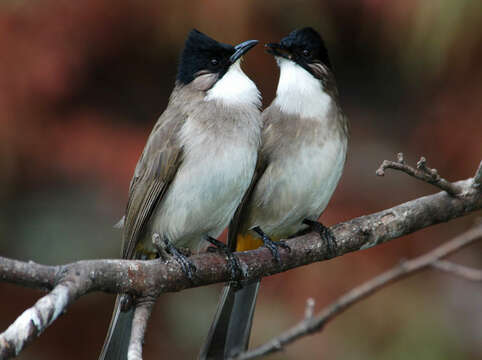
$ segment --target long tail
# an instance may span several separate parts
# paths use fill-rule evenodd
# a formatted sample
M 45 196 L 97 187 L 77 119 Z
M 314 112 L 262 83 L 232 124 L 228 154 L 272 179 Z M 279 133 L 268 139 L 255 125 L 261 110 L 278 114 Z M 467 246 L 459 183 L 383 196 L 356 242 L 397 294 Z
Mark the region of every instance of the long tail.
M 99 360 L 127 360 L 127 354 L 131 331 L 134 312 L 133 306 L 128 312 L 122 312 L 120 308 L 120 295 L 117 295 L 115 305 L 108 332 L 103 345 L 102 351 L 98 359 Z
M 212 324 L 205 342 L 202 348 L 199 356 L 199 360 L 221 360 L 239 353 L 247 349 L 249 341 L 257 294 L 259 289 L 260 280 L 246 284 L 241 288 L 237 285 L 230 284 L 224 287 L 220 301 Z

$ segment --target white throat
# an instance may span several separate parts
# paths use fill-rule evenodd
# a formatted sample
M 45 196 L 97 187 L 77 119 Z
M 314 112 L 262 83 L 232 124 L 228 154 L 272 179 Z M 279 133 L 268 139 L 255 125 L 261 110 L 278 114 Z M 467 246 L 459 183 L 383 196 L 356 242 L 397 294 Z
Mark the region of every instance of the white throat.
M 274 103 L 280 107 L 281 111 L 290 114 L 298 115 L 302 117 L 324 117 L 330 109 L 332 99 L 324 90 L 321 81 L 312 76 L 309 72 L 294 62 L 293 61 L 278 57 L 277 61 L 280 68 L 280 76 L 276 96 Z
M 206 101 L 213 100 L 218 100 L 227 104 L 253 104 L 260 108 L 261 104 L 261 99 L 259 91 L 254 83 L 241 69 L 240 59 L 233 63 L 223 77 L 218 81 L 215 84 L 210 90 L 208 90 L 205 99 Z

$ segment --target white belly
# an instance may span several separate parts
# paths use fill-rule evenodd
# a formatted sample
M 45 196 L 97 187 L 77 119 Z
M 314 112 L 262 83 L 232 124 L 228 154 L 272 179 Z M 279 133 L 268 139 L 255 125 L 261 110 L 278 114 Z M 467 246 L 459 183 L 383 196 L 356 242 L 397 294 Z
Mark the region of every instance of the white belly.
M 336 187 L 341 176 L 345 161 L 347 145 L 345 141 L 334 139 L 326 142 L 322 147 L 304 145 L 303 150 L 288 158 L 283 158 L 270 165 L 265 174 L 258 184 L 255 196 L 257 206 L 253 209 L 250 217 L 252 223 L 250 227 L 258 225 L 267 233 L 274 237 L 288 237 L 305 227 L 301 222 L 306 218 L 316 220 L 325 209 Z
M 217 237 L 228 224 L 250 183 L 255 167 L 257 154 L 256 149 L 245 145 L 240 146 L 225 144 L 221 151 L 214 146 L 203 146 L 202 151 L 190 151 L 186 156 L 174 180 L 152 219 L 150 231 L 166 236 L 175 246 L 197 248 L 205 235 Z

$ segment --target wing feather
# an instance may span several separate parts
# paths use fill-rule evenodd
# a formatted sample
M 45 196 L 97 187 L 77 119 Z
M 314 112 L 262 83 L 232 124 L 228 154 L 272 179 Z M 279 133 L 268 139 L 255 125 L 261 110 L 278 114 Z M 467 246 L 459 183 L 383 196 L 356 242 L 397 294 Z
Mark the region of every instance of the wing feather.
M 165 112 L 159 119 L 150 135 L 140 159 L 135 170 L 134 176 L 130 183 L 128 203 L 127 203 L 123 236 L 122 258 L 132 258 L 137 244 L 145 226 L 154 210 L 161 201 L 175 175 L 182 160 L 182 148 L 179 143 L 177 134 L 185 120 L 184 116 L 174 116 Z

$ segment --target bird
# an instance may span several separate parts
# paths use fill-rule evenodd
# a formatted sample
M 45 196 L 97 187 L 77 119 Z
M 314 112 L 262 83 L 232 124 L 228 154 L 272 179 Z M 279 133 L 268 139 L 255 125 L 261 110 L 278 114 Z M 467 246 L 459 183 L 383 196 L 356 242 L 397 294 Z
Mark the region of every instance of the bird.
M 136 166 L 129 188 L 128 200 L 122 226 L 122 259 L 150 259 L 158 256 L 161 248 L 156 247 L 154 240 L 160 240 L 163 247 L 181 266 L 186 276 L 192 279 L 195 268 L 181 249 L 199 250 L 205 240 L 221 246 L 215 238 L 227 227 L 250 183 L 256 166 L 261 134 L 261 97 L 256 85 L 241 69 L 242 56 L 257 44 L 258 40 L 249 40 L 234 46 L 222 43 L 193 28 L 189 33 L 180 57 L 176 81 L 165 110 L 160 116 L 154 126 Z M 134 311 L 127 295 L 118 295 L 108 332 L 100 355 L 99 360 L 126 359 Z
M 336 240 L 329 229 L 317 221 L 327 206 L 341 177 L 346 159 L 349 135 L 349 122 L 340 106 L 337 87 L 326 47 L 319 33 L 311 27 L 305 27 L 291 32 L 278 43 L 265 44 L 266 51 L 275 58 L 280 70 L 275 100 L 262 112 L 263 130 L 258 165 L 251 185 L 231 223 L 228 232 L 228 246 L 237 252 L 254 249 L 264 244 L 270 248 L 276 261 L 280 261 L 275 241 L 312 231 L 318 232 L 332 253 L 336 251 Z M 200 352 L 199 359 L 222 359 L 234 356 L 247 349 L 260 279 L 249 282 L 231 282 L 224 287 L 212 325 Z

